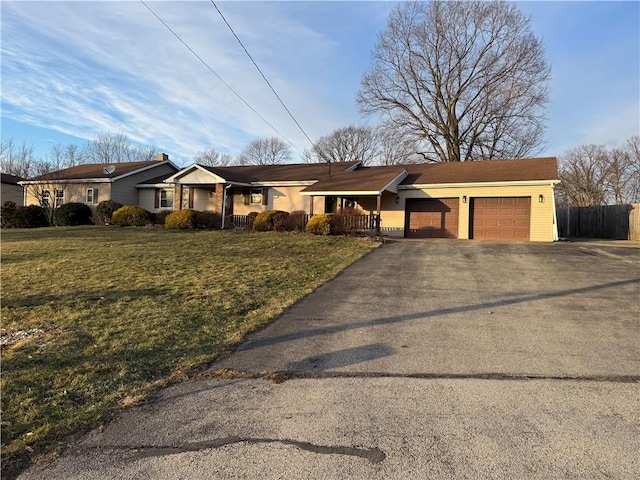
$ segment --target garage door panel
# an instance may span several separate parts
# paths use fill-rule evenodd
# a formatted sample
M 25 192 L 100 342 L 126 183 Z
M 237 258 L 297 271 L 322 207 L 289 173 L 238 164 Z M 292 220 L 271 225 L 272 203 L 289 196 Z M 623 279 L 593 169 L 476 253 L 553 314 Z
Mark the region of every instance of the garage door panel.
M 487 197 L 472 199 L 471 214 L 471 238 L 491 240 L 529 240 L 530 220 L 530 197 Z
M 412 238 L 457 238 L 458 228 L 458 198 L 449 198 L 447 199 L 408 199 L 405 212 L 405 236 Z

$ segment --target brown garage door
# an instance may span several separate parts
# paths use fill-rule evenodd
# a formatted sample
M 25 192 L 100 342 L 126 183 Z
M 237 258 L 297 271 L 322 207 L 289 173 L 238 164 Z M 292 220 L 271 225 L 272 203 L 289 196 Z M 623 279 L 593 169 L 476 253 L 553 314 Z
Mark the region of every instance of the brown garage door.
M 405 217 L 405 237 L 412 238 L 458 238 L 458 198 L 445 198 L 443 199 L 408 199 L 406 204 Z
M 499 198 L 472 198 L 471 221 L 472 230 L 470 238 L 489 240 L 529 240 L 530 224 L 530 197 L 503 197 Z

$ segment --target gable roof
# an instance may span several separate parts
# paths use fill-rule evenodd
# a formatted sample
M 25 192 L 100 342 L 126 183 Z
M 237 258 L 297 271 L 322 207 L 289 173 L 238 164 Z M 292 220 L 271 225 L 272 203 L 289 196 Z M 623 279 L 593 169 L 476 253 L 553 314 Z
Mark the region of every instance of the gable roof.
M 329 175 L 329 165 L 325 163 L 312 163 L 308 164 L 257 165 L 241 166 L 217 167 L 202 167 L 209 171 L 227 180 L 248 183 L 277 182 L 282 181 L 288 182 L 295 181 L 314 181 Z M 355 161 L 349 162 L 332 163 L 331 170 L 333 174 L 342 173 L 357 166 L 360 162 Z
M 256 165 L 216 167 L 193 164 L 168 177 L 166 182 L 173 182 L 186 175 L 197 170 L 207 172 L 217 177 L 217 181 L 246 185 L 259 185 L 285 183 L 303 183 L 315 182 L 321 178 L 329 176 L 330 168 L 327 163 L 314 163 L 312 164 Z M 333 175 L 346 172 L 358 166 L 361 162 L 341 162 L 330 167 Z
M 447 184 L 499 182 L 538 181 L 549 181 L 558 180 L 557 160 L 555 157 L 533 158 L 510 160 L 494 160 L 459 162 L 406 165 L 409 175 L 401 182 L 401 186 L 415 185 Z
M 18 182 L 21 181 L 26 180 L 22 177 L 10 174 L 0 173 L 0 183 L 18 185 Z
M 34 182 L 54 180 L 74 180 L 103 179 L 106 181 L 111 181 L 118 178 L 136 173 L 156 166 L 168 164 L 177 169 L 169 160 L 161 161 L 153 161 L 126 162 L 107 164 L 85 164 L 67 168 L 35 177 L 28 180 L 25 182 Z M 111 171 L 105 170 L 106 167 L 116 167 Z
M 397 192 L 397 186 L 403 178 L 408 174 L 405 166 L 380 166 L 378 167 L 361 167 L 349 172 L 342 173 L 328 177 L 324 177 L 314 184 L 302 190 L 301 194 L 305 195 L 316 194 L 314 195 L 362 194 L 380 194 L 386 190 Z

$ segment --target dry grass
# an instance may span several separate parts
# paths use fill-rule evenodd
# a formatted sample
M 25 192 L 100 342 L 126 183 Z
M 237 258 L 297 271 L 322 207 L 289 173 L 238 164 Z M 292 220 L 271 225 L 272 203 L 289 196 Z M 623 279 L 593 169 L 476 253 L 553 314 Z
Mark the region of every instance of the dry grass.
M 183 379 L 242 340 L 245 334 L 259 327 L 376 246 L 358 239 L 286 234 L 256 234 L 225 232 L 188 232 L 141 228 L 128 229 L 84 227 L 29 230 L 6 230 L 2 232 L 2 326 L 4 339 L 13 342 L 2 350 L 2 432 L 3 473 L 9 472 L 35 452 L 51 450 L 59 439 L 81 429 L 97 425 L 112 409 L 137 403 L 162 386 Z

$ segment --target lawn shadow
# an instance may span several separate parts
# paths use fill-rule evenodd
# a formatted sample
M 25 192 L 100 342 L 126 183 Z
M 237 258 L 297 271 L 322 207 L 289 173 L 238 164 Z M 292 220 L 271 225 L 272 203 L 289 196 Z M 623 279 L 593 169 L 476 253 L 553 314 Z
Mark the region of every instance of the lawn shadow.
M 27 295 L 16 298 L 3 298 L 3 307 L 13 308 L 24 307 L 36 307 L 51 303 L 60 304 L 75 304 L 80 302 L 111 303 L 115 302 L 124 298 L 134 299 L 144 297 L 157 297 L 173 292 L 168 288 L 154 288 L 137 288 L 125 290 L 118 289 L 98 290 L 84 292 L 80 291 L 75 291 L 64 294 Z

